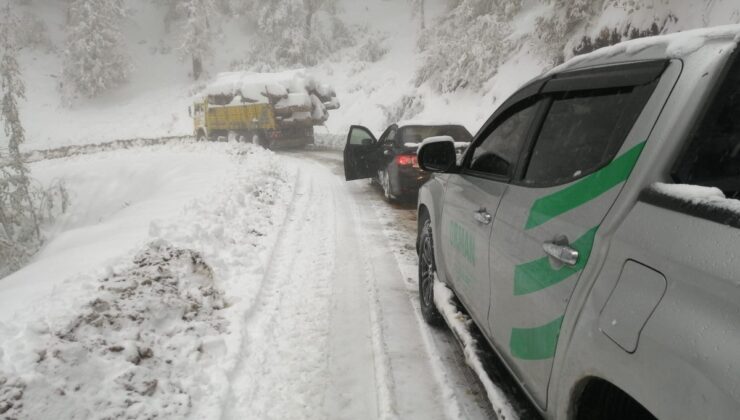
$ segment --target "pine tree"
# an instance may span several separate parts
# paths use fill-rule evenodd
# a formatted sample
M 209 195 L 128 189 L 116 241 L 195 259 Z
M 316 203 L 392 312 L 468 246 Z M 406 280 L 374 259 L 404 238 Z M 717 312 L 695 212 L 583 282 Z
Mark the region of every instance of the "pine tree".
M 192 76 L 195 80 L 199 79 L 203 72 L 203 62 L 212 55 L 211 44 L 214 34 L 215 4 L 213 0 L 187 0 L 178 6 L 179 12 L 186 17 L 184 24 L 184 32 L 181 51 L 184 56 L 189 57 L 192 63 Z
M 307 34 L 309 30 L 306 24 L 308 16 L 302 0 L 256 0 L 257 25 L 260 36 L 253 54 L 258 60 L 282 66 L 305 65 L 308 42 Z
M 541 53 L 550 59 L 553 64 L 561 64 L 566 58 L 566 46 L 575 34 L 576 30 L 591 19 L 601 7 L 603 0 L 550 0 L 554 12 L 544 16 L 537 17 L 535 31 L 539 41 L 538 45 Z
M 451 3 L 451 10 L 447 13 L 434 25 L 423 31 L 418 44 L 422 53 L 422 64 L 417 68 L 416 81 L 417 85 L 428 82 L 435 89 L 442 92 L 449 92 L 464 88 L 478 88 L 495 74 L 499 64 L 511 53 L 513 46 L 509 37 L 511 30 L 507 22 L 521 7 L 521 1 L 463 0 L 456 0 Z
M 426 29 L 425 4 L 425 0 L 410 0 L 411 5 L 412 9 L 412 15 L 419 18 L 420 24 L 420 30 L 423 31 Z
M 7 155 L 0 155 L 0 268 L 0 276 L 19 267 L 21 263 L 33 253 L 40 243 L 41 239 L 38 220 L 31 197 L 30 188 L 29 172 L 22 159 L 20 148 L 25 139 L 24 130 L 20 121 L 18 106 L 18 101 L 25 98 L 25 87 L 21 77 L 20 67 L 17 59 L 18 49 L 15 35 L 18 31 L 19 24 L 17 18 L 12 14 L 9 2 L 4 9 L 3 20 L 0 29 L 0 42 L 2 49 L 2 57 L 0 57 L 0 89 L 2 96 L 0 103 L 0 116 L 8 142 Z
M 121 21 L 126 16 L 122 0 L 71 0 L 68 11 L 68 28 L 63 67 L 63 77 L 67 88 L 65 92 L 70 100 L 78 94 L 88 97 L 93 97 L 107 90 L 118 86 L 127 80 L 131 69 L 129 57 L 125 51 L 123 37 L 120 29 Z
M 252 23 L 257 29 L 257 37 L 247 62 L 248 67 L 267 70 L 277 68 L 314 65 L 337 49 L 353 44 L 354 40 L 346 26 L 336 16 L 337 0 L 250 0 L 241 3 L 238 9 L 255 18 Z

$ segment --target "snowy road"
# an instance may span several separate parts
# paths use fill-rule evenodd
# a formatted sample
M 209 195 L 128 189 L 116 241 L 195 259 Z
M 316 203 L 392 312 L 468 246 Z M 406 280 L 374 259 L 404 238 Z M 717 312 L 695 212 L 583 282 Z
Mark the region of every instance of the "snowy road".
M 433 331 L 421 324 L 415 303 L 415 283 L 402 269 L 386 234 L 390 217 L 376 212 L 377 196 L 367 184 L 347 184 L 337 176 L 331 154 L 316 154 L 309 160 L 294 156 L 284 156 L 298 172 L 294 199 L 265 273 L 259 299 L 245 324 L 244 358 L 232 377 L 231 397 L 225 419 L 310 418 L 364 419 L 385 418 L 422 419 L 491 418 L 484 394 L 473 378 L 459 375 L 467 368 L 458 364 L 452 373 L 446 364 L 450 354 L 440 353 Z M 408 216 L 402 234 L 409 248 L 413 249 L 413 234 L 409 233 Z M 460 386 L 460 381 L 469 381 L 467 386 Z M 414 210 L 397 210 L 407 214 Z

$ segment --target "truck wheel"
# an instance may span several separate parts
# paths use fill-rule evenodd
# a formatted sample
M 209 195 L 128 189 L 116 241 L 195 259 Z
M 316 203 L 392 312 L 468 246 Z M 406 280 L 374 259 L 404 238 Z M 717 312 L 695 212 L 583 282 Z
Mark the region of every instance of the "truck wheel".
M 434 286 L 436 267 L 434 260 L 434 254 L 432 229 L 431 220 L 428 214 L 425 210 L 421 216 L 420 224 L 419 241 L 418 275 L 420 304 L 422 315 L 426 323 L 433 326 L 440 326 L 444 323 L 442 317 L 438 310 L 434 301 Z
M 264 142 L 260 134 L 255 134 L 252 136 L 251 143 L 254 145 L 265 148 L 264 143 Z
M 200 142 L 204 142 L 208 140 L 207 137 L 203 131 L 199 131 L 196 138 L 196 141 Z

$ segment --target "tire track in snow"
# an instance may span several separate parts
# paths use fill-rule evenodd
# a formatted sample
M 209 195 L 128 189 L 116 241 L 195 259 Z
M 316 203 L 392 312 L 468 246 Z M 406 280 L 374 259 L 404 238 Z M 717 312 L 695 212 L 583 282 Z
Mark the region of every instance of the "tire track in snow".
M 274 418 L 319 419 L 440 419 L 461 417 L 450 391 L 439 380 L 426 337 L 420 332 L 417 318 L 396 259 L 390 249 L 381 226 L 361 191 L 348 186 L 323 165 L 286 157 L 297 170 L 298 183 L 294 191 L 295 195 L 266 266 L 261 285 L 244 317 L 242 358 L 231 377 L 232 386 L 223 417 L 227 419 L 270 419 Z
M 333 228 L 331 224 L 333 207 L 328 193 L 317 188 L 315 180 L 299 166 L 298 175 L 299 180 L 295 193 L 297 197 L 280 232 L 272 256 L 267 263 L 262 286 L 251 308 L 245 315 L 242 361 L 232 377 L 232 396 L 225 419 L 324 418 L 323 403 L 325 385 L 328 381 L 327 364 L 327 353 L 329 330 L 330 274 L 333 267 Z
M 343 174 L 341 154 L 334 155 L 324 152 L 308 152 L 303 156 L 331 169 L 336 174 L 335 178 L 344 190 L 355 190 L 356 207 L 361 209 L 361 214 L 355 217 L 366 225 L 370 219 L 380 221 L 385 244 L 390 244 L 393 256 L 402 274 L 396 281 L 399 288 L 404 287 L 406 294 L 406 305 L 413 307 L 417 328 L 423 342 L 423 347 L 436 383 L 438 387 L 438 395 L 443 403 L 444 417 L 450 419 L 482 419 L 495 418 L 496 414 L 491 406 L 479 377 L 470 368 L 465 358 L 461 357 L 458 343 L 449 331 L 434 331 L 424 323 L 420 315 L 416 277 L 416 255 L 411 258 L 407 255 L 410 251 L 405 246 L 412 243 L 415 236 L 415 215 L 412 229 L 403 223 L 406 219 L 406 213 L 415 210 L 394 209 L 383 201 L 372 186 L 358 184 L 346 184 L 341 178 Z M 382 308 L 382 303 L 378 301 L 377 307 Z

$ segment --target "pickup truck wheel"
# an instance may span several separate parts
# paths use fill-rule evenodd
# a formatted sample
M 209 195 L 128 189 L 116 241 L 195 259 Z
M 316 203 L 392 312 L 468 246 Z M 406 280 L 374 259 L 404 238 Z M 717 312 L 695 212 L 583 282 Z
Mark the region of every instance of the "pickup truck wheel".
M 434 260 L 434 246 L 432 231 L 431 221 L 428 214 L 422 213 L 420 237 L 419 238 L 419 263 L 418 267 L 420 304 L 422 315 L 426 323 L 433 326 L 440 326 L 444 323 L 442 317 L 438 310 L 434 301 L 434 285 L 436 268 Z

